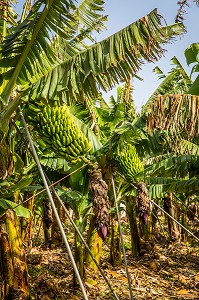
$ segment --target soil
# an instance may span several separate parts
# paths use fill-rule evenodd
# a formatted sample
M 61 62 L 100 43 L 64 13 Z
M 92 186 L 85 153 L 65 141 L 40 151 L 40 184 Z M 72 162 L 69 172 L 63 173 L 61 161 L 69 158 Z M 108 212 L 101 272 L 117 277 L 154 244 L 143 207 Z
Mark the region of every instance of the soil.
M 130 243 L 127 237 L 125 240 L 126 253 L 133 294 L 135 299 L 157 299 L 161 300 L 178 299 L 199 299 L 199 246 L 193 239 L 186 243 L 170 243 L 165 236 L 160 235 L 156 237 L 153 247 L 149 246 L 140 258 L 132 258 L 130 248 Z M 64 246 L 58 247 L 53 246 L 54 249 L 46 249 L 40 245 L 31 249 L 27 256 L 29 270 L 32 299 L 47 300 L 53 299 L 54 300 L 79 300 L 83 299 L 81 289 L 73 287 L 73 270 L 68 255 Z M 114 289 L 119 299 L 123 300 L 130 299 L 129 293 L 128 282 L 124 264 L 113 267 L 109 262 L 109 250 L 110 248 L 109 241 L 104 242 L 104 254 L 101 261 L 101 267 Z M 94 272 L 86 266 L 86 278 L 84 284 L 89 299 L 101 300 L 102 299 L 115 299 L 109 289 L 107 285 L 99 272 Z M 74 246 L 73 239 L 69 240 L 72 250 Z

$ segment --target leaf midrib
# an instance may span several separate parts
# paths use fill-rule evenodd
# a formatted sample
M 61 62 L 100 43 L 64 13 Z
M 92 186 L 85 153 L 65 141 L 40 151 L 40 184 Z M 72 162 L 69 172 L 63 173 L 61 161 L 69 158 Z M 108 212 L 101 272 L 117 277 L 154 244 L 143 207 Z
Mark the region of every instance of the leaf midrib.
M 12 76 L 5 88 L 1 96 L 2 100 L 3 98 L 4 103 L 8 103 L 9 99 L 9 98 L 16 83 L 17 78 L 25 61 L 38 34 L 50 9 L 54 1 L 55 0 L 49 0 L 40 16 L 36 25 L 33 32 L 31 39 L 29 40 L 25 46 L 24 50 L 21 55 L 17 64 L 15 68 Z

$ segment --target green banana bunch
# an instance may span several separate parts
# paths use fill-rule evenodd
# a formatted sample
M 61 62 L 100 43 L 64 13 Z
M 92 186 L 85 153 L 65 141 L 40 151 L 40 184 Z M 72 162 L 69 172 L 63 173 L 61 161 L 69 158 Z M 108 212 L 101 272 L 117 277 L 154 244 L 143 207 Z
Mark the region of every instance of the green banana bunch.
M 114 161 L 120 172 L 128 179 L 133 180 L 134 176 L 138 173 L 142 171 L 143 171 L 144 168 L 142 163 L 137 153 L 135 146 L 130 144 L 126 144 L 122 145 L 119 145 L 117 148 L 117 152 L 114 156 Z
M 28 120 L 34 127 L 45 142 L 48 148 L 52 150 L 59 156 L 64 157 L 68 161 L 74 163 L 81 161 L 81 157 L 90 152 L 92 148 L 90 141 L 84 136 L 79 128 L 73 120 L 67 105 L 55 106 L 43 105 L 36 103 L 28 103 L 25 115 Z

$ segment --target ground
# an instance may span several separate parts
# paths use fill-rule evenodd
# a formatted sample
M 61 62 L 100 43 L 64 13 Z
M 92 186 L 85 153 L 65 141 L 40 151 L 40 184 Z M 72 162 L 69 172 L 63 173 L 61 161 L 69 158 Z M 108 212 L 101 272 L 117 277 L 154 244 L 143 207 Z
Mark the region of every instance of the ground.
M 178 299 L 199 299 L 199 246 L 193 239 L 186 243 L 170 243 L 164 236 L 157 236 L 155 242 L 155 246 L 142 256 L 138 258 L 132 258 L 130 249 L 127 239 L 125 245 L 133 292 L 135 299 L 157 299 L 161 300 Z M 64 246 L 52 249 L 53 250 L 46 249 L 41 246 L 37 246 L 32 248 L 27 257 L 29 269 L 32 299 L 47 300 L 51 299 L 58 300 L 82 300 L 81 290 L 73 288 L 73 270 Z M 114 289 L 119 299 L 125 300 L 129 299 L 128 281 L 127 279 L 124 265 L 117 267 L 112 267 L 109 262 L 109 244 L 107 240 L 104 245 L 104 255 L 101 262 L 101 267 Z M 88 299 L 94 299 L 98 300 L 105 299 L 114 299 L 107 285 L 99 272 L 94 272 L 91 270 L 87 269 L 87 278 L 85 282 L 85 287 L 88 294 Z M 73 248 L 73 242 L 71 239 L 70 243 Z

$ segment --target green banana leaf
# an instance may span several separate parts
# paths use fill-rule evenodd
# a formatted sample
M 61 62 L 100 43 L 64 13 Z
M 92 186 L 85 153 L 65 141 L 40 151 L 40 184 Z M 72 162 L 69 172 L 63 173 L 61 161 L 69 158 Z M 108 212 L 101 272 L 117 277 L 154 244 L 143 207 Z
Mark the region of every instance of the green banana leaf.
M 6 199 L 0 199 L 0 215 L 1 215 L 7 211 L 5 210 L 12 209 L 13 209 L 17 216 L 21 217 L 30 218 L 30 211 L 26 208 L 21 205 L 18 205 L 15 203 Z
M 137 72 L 144 61 L 154 61 L 161 57 L 163 53 L 162 44 L 169 41 L 174 37 L 180 34 L 184 31 L 183 25 L 179 23 L 164 27 L 161 26 L 161 18 L 155 9 L 152 12 L 106 39 L 93 45 L 82 51 L 80 51 L 63 62 L 56 64 L 54 58 L 55 54 L 52 49 L 47 46 L 48 34 L 47 27 L 52 28 L 58 27 L 57 32 L 61 35 L 67 32 L 66 28 L 70 25 L 70 19 L 73 18 L 67 11 L 66 7 L 70 6 L 68 2 L 61 0 L 51 0 L 48 6 L 44 0 L 40 0 L 35 3 L 34 9 L 23 23 L 17 29 L 18 35 L 24 37 L 27 33 L 27 29 L 30 21 L 32 25 L 31 29 L 33 30 L 28 36 L 28 41 L 23 39 L 19 42 L 18 49 L 19 54 L 10 57 L 6 50 L 2 59 L 7 60 L 8 56 L 10 61 L 15 60 L 13 66 L 8 68 L 8 73 L 6 79 L 8 82 L 1 96 L 4 103 L 8 100 L 16 82 L 24 92 L 12 100 L 1 113 L 1 124 L 3 127 L 4 122 L 11 114 L 25 97 L 33 99 L 43 98 L 48 99 L 57 100 L 62 97 L 70 102 L 78 101 L 78 99 L 82 99 L 82 93 L 92 98 L 98 96 L 99 88 L 106 91 L 121 81 L 127 81 L 131 75 Z M 11 36 L 6 39 L 4 49 L 9 49 L 9 38 L 11 39 L 10 43 L 14 45 L 16 40 L 18 43 L 17 34 L 13 41 Z M 40 57 L 38 48 L 48 54 L 48 58 L 44 59 Z M 36 18 L 40 8 L 43 4 L 44 6 L 39 19 Z M 59 8 L 53 16 L 54 24 L 51 16 L 55 6 Z M 63 15 L 64 25 L 59 22 Z M 45 69 L 41 64 L 41 59 L 45 65 Z M 41 76 L 41 70 L 46 73 Z M 21 31 L 23 24 L 25 29 Z M 5 61 L 5 66 L 8 62 L 9 61 Z
M 172 193 L 170 192 L 177 193 L 186 193 L 186 195 L 189 194 L 197 194 L 199 191 L 199 180 L 197 179 L 191 179 L 189 180 L 179 180 L 175 181 L 175 180 L 169 184 L 158 184 L 150 185 L 149 188 L 149 195 L 151 199 L 155 199 L 162 198 L 168 193 Z

